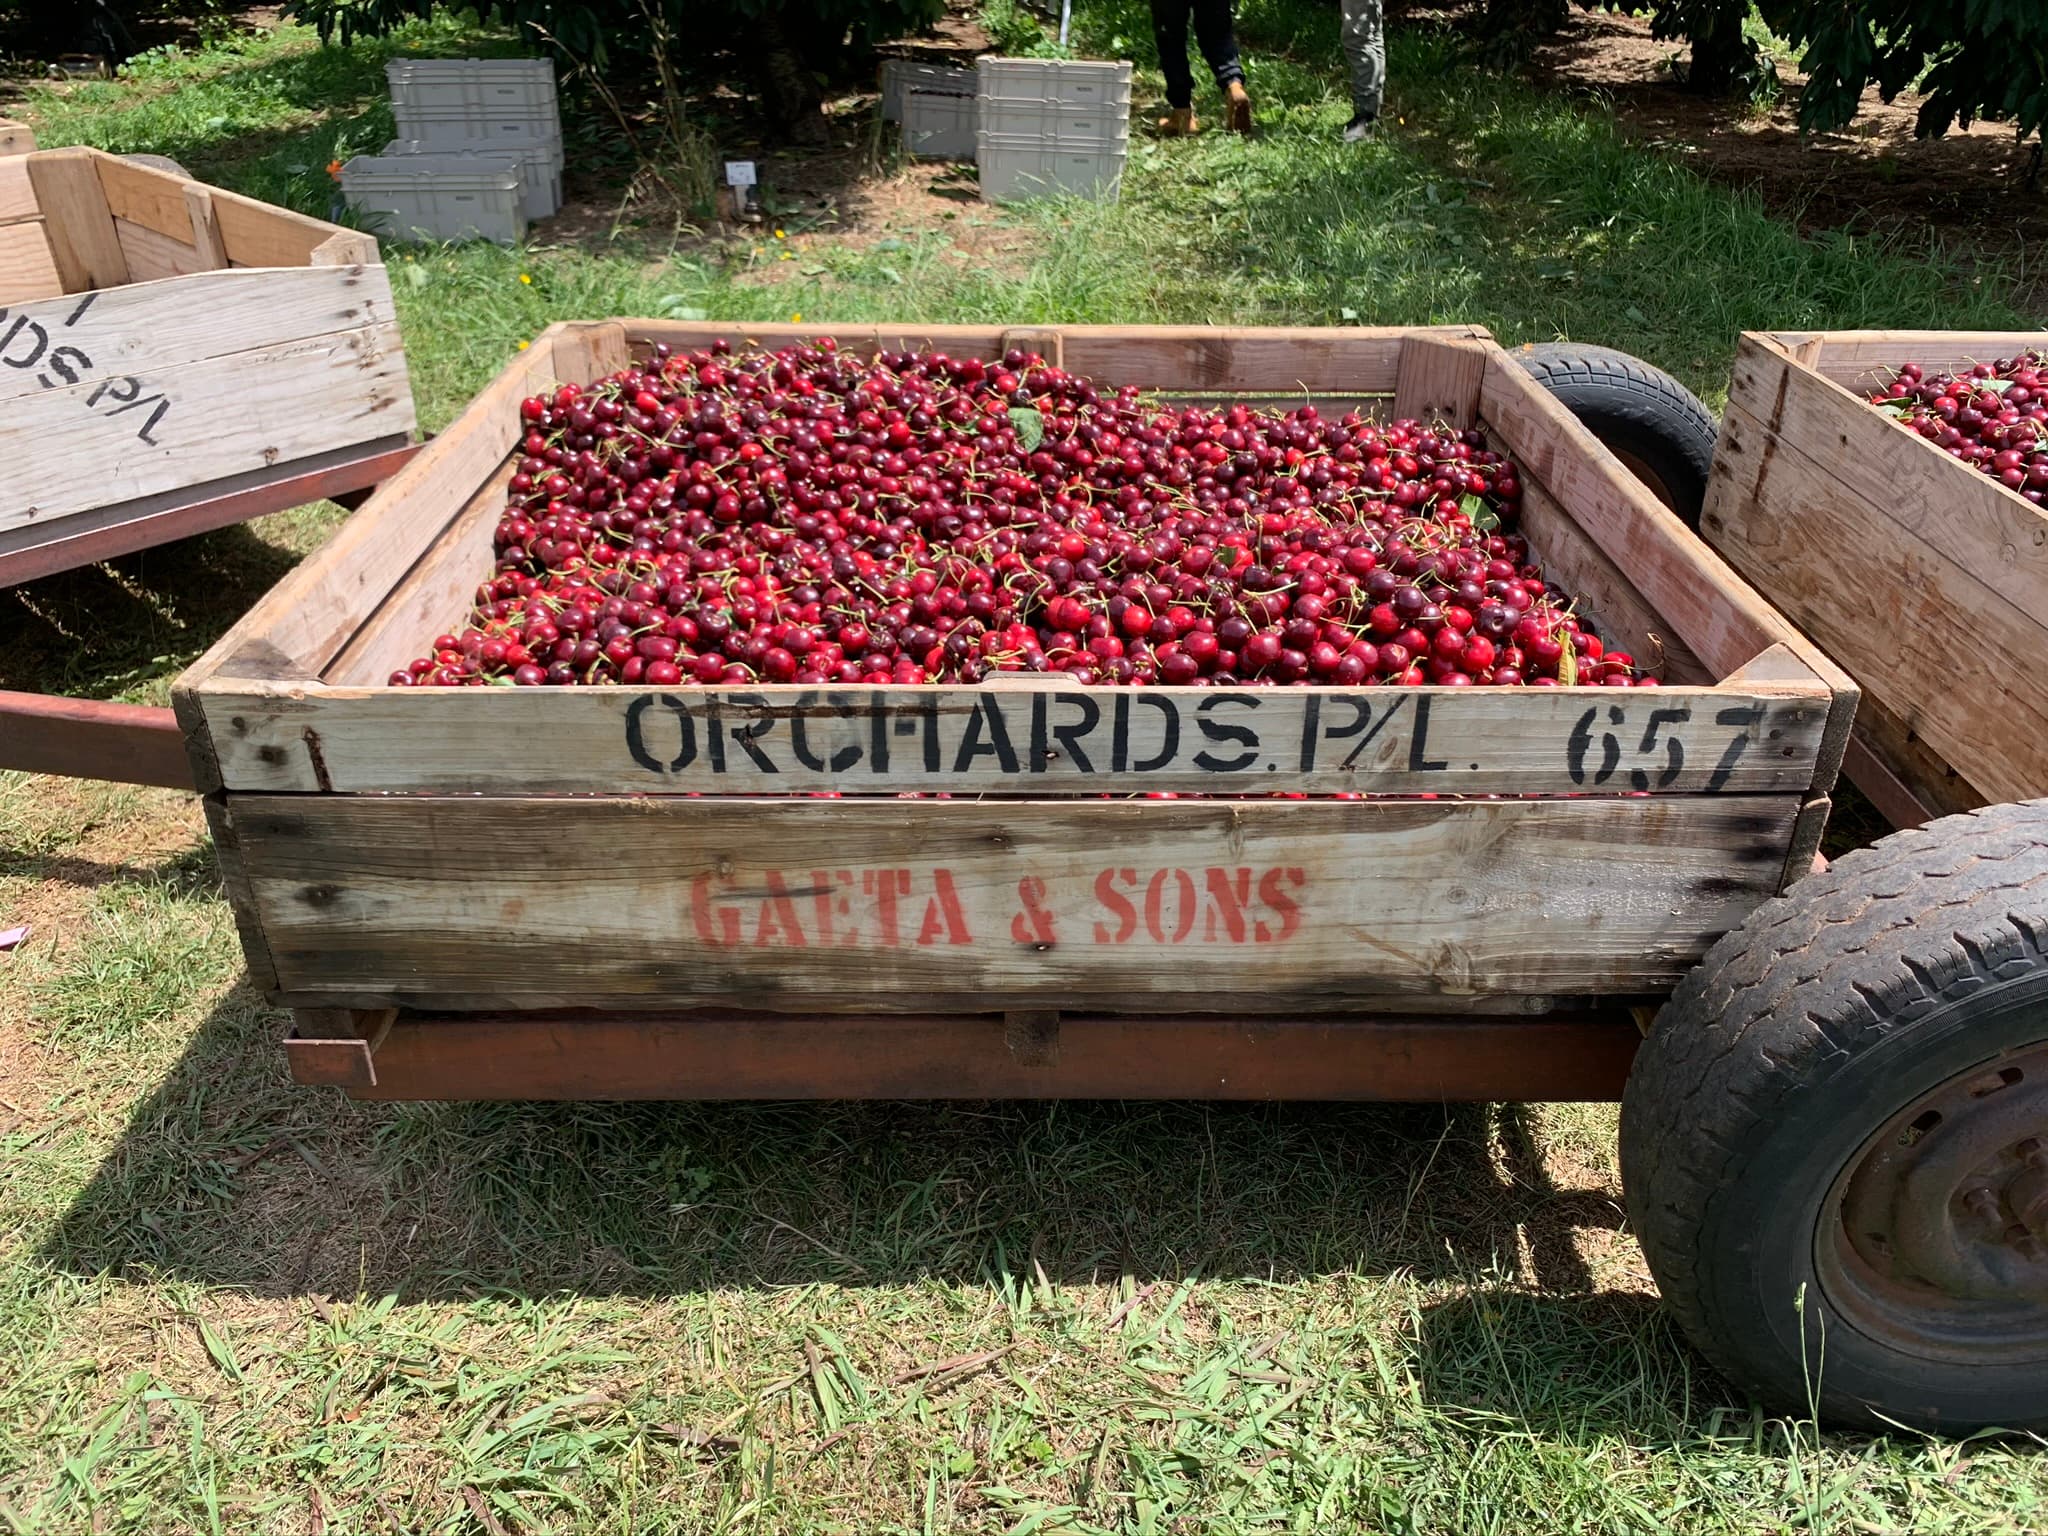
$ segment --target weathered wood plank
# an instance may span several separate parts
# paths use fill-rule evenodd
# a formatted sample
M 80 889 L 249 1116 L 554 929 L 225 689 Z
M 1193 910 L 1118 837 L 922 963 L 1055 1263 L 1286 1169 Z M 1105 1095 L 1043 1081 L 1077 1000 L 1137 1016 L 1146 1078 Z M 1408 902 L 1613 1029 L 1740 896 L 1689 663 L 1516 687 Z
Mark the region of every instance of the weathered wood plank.
M 228 261 L 213 204 L 212 190 L 194 182 L 185 188 L 185 201 L 189 217 L 192 241 L 203 269 L 210 270 L 228 267 Z
M 145 225 L 123 218 L 115 220 L 117 236 L 128 264 L 132 282 L 139 284 L 210 270 L 195 246 L 160 233 Z
M 2048 350 L 2048 332 L 1859 331 L 1770 333 L 1766 339 L 1792 353 L 1811 347 L 1814 356 L 1800 358 L 1831 380 L 1850 389 L 1875 388 L 1890 384 L 1898 365 L 1908 361 L 1921 363 L 1929 371 L 1952 371 L 2030 350 Z
M 0 156 L 19 156 L 34 150 L 36 146 L 33 132 L 21 123 L 0 118 Z
M 784 1011 L 1065 1008 L 1341 1011 L 1359 997 L 1397 995 L 1648 993 L 1674 983 L 1716 938 L 1777 890 L 1802 797 L 1463 802 L 876 802 L 853 818 L 839 802 L 429 797 L 234 796 L 227 807 L 283 1001 L 295 1006 L 537 1007 L 714 1004 Z
M 28 173 L 43 215 L 50 250 L 67 293 L 111 287 L 128 282 L 128 270 L 113 223 L 113 216 L 95 170 L 96 152 L 79 148 L 36 152 L 27 161 Z
M 411 422 L 409 385 L 394 326 L 380 326 L 291 341 L 134 375 L 106 373 L 5 401 L 10 436 L 22 446 L 0 462 L 0 530 L 263 468 L 405 430 Z M 89 477 L 75 473 L 81 463 L 94 466 Z
M 350 1089 L 353 1097 L 383 1100 L 660 1100 L 848 1098 L 988 1099 L 1053 1098 L 1555 1102 L 1618 1099 L 1640 1038 L 1625 1012 L 1594 1013 L 1530 1020 L 1288 1018 L 1262 1009 L 1243 1017 L 1111 1015 L 1061 1017 L 1050 1048 L 1032 1055 L 1012 1049 L 1001 1016 L 786 1016 L 726 1011 L 685 1013 L 432 1015 L 402 1014 L 374 1059 L 375 1086 Z M 296 1082 L 330 1081 L 303 1075 L 293 1060 Z
M 1337 792 L 1480 794 L 1754 793 L 1802 790 L 1811 785 L 1831 700 L 1823 690 L 1782 686 L 1620 692 L 1602 689 L 1072 689 L 1020 678 L 1018 687 L 669 689 L 338 689 L 290 685 L 209 689 L 203 696 L 226 785 L 234 791 L 656 793 L 1072 794 Z M 412 634 L 411 649 L 432 638 L 431 629 Z
M 340 230 L 336 225 L 215 188 L 212 204 L 224 252 L 229 261 L 241 267 L 288 267 L 308 264 L 322 245 Z
M 1608 556 L 1586 534 L 1540 483 L 1524 482 L 1520 528 L 1547 577 L 1571 593 L 1607 643 L 1629 650 L 1639 666 L 1669 684 L 1711 684 L 1714 678 Z
M 158 391 L 160 376 L 194 363 L 342 334 L 374 332 L 386 357 L 399 359 L 396 314 L 384 267 L 306 268 L 196 273 L 175 281 L 145 282 L 14 306 L 7 324 L 18 328 L 18 340 L 6 350 L 7 367 L 0 370 L 0 400 L 44 393 L 54 386 L 98 383 L 123 374 L 139 379 L 145 394 Z M 234 435 L 241 411 L 232 407 L 193 424 L 214 438 Z M 413 424 L 409 392 L 397 419 L 371 436 L 411 430 Z M 216 477 L 204 463 L 194 463 L 187 484 Z M 213 410 L 217 402 L 193 401 L 187 411 Z M 159 426 L 171 424 L 175 406 Z
M 2040 620 L 2004 598 L 1952 554 L 1963 518 L 1932 543 L 1888 513 L 1889 502 L 1844 490 L 1845 465 L 1822 464 L 1731 400 L 1716 458 L 1711 534 L 1738 564 L 1768 586 L 1775 604 L 1848 667 L 1864 689 L 1990 800 L 2022 799 L 2048 792 L 2048 681 L 2005 658 L 2038 654 L 2043 638 Z M 1975 474 L 1956 465 L 1956 478 L 1966 486 Z M 1944 504 L 1967 505 L 1960 493 Z
M 508 458 L 467 501 L 446 533 L 376 609 L 322 675 L 328 681 L 378 686 L 415 657 L 425 655 L 433 637 L 460 624 L 471 608 L 478 585 L 491 574 L 494 532 L 505 505 L 514 460 Z
M 1503 353 L 1491 358 L 1482 394 L 1482 415 L 1528 478 L 1540 482 L 1716 677 L 1724 675 L 1772 644 L 1786 643 L 1821 676 L 1839 680 L 1840 672 L 1830 666 L 1610 454 L 1562 405 Z
M 145 166 L 110 155 L 97 156 L 93 166 L 112 215 L 181 242 L 191 241 L 191 226 L 184 189 L 194 183 L 161 169 Z M 277 265 L 300 265 L 295 260 Z
M 0 151 L 0 225 L 40 218 L 41 213 L 28 172 L 28 162 L 18 155 L 6 156 Z
M 319 501 L 360 492 L 395 474 L 416 450 L 402 435 L 361 444 L 239 476 L 75 513 L 49 523 L 26 525 L 0 533 L 0 588 Z
M 38 219 L 0 226 L 0 305 L 10 306 L 23 301 L 31 301 L 63 294 L 63 285 L 48 243 L 43 223 Z
M 1477 419 L 1489 348 L 1470 342 L 1423 335 L 1401 342 L 1391 414 L 1397 419 L 1412 418 L 1433 424 L 1441 421 L 1462 429 L 1471 427 Z
M 1065 367 L 1074 372 L 1159 391 L 1260 391 L 1295 394 L 1305 389 L 1351 395 L 1387 395 L 1396 391 L 1403 340 L 1419 336 L 1456 340 L 1484 339 L 1488 333 L 1477 327 L 1252 329 L 1168 326 L 1055 326 L 1040 328 L 1060 335 Z M 830 335 L 843 347 L 865 352 L 930 346 L 956 355 L 999 357 L 1009 328 L 964 326 L 834 326 L 732 323 L 714 324 L 633 319 L 624 322 L 636 348 L 664 342 L 679 350 L 703 347 L 718 338 L 776 346 Z

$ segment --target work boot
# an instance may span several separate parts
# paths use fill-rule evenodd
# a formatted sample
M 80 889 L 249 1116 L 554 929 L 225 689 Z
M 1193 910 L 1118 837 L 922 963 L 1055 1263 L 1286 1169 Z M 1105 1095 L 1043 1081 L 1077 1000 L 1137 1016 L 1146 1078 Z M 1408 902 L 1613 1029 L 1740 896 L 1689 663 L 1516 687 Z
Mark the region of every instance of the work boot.
M 1192 107 L 1184 108 L 1170 108 L 1167 115 L 1158 120 L 1157 125 L 1160 132 L 1167 136 L 1190 136 L 1199 132 L 1199 124 Z
M 1377 118 L 1371 115 L 1360 113 L 1352 118 L 1343 131 L 1343 141 L 1348 144 L 1362 143 L 1374 137 L 1377 130 Z
M 1224 86 L 1224 98 L 1230 130 L 1240 133 L 1250 134 L 1253 126 L 1252 105 L 1242 81 L 1233 79 Z

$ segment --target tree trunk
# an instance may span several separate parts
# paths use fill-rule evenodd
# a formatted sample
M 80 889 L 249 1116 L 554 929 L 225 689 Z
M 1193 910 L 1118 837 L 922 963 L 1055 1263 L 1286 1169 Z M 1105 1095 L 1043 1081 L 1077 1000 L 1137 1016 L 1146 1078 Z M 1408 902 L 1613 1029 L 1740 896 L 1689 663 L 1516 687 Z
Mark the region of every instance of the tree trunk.
M 772 122 L 799 143 L 823 143 L 829 135 L 822 110 L 822 98 L 812 73 L 806 68 L 791 38 L 781 7 L 769 7 L 754 23 L 754 40 L 760 64 L 763 99 Z

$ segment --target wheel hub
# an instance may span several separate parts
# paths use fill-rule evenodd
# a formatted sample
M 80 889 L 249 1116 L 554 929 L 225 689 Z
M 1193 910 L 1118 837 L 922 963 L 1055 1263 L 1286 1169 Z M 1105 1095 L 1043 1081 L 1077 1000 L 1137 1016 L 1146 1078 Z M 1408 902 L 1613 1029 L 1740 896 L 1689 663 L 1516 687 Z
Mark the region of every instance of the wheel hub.
M 1948 1080 L 1892 1117 L 1850 1161 L 1830 1196 L 1837 1218 L 1818 1254 L 1823 1286 L 1842 1313 L 1874 1334 L 1921 1353 L 2048 1355 L 2048 1041 Z

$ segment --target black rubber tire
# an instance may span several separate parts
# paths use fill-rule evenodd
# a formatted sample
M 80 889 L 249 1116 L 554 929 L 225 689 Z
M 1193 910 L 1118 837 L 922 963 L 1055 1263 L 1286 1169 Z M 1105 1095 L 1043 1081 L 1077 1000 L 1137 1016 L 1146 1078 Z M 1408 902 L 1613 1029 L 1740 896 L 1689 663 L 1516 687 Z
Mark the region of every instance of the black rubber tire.
M 1691 527 L 1697 530 L 1718 434 L 1718 423 L 1698 398 L 1667 373 L 1627 353 L 1613 349 L 1569 343 L 1526 345 L 1512 353 L 1516 360 L 1661 497 Z
M 1623 1100 L 1620 1154 L 1631 1220 L 1668 1307 L 1697 1346 L 1730 1380 L 1777 1410 L 1867 1426 L 1887 1420 L 1951 1434 L 1989 1427 L 2048 1430 L 2048 1367 L 2006 1354 L 1965 1364 L 1871 1337 L 1834 1305 L 1816 1260 L 1829 1190 L 1870 1138 L 1937 1085 L 2048 1039 L 2048 801 L 2031 801 L 1942 819 L 1850 854 L 1763 907 L 1719 942 L 1664 1006 L 1636 1061 Z

